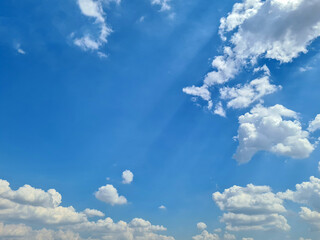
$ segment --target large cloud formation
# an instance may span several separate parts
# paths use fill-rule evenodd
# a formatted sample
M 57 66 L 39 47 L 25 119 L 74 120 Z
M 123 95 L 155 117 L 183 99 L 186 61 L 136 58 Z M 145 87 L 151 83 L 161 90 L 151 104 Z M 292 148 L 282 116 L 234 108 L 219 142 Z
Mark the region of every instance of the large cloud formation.
M 268 151 L 277 154 L 299 159 L 306 158 L 312 153 L 315 147 L 309 140 L 309 132 L 302 129 L 301 124 L 298 119 L 298 114 L 292 110 L 288 109 L 281 105 L 277 105 L 270 107 L 265 107 L 261 105 L 258 105 L 249 112 L 239 117 L 239 121 L 240 125 L 238 130 L 238 134 L 237 138 L 239 142 L 238 148 L 234 157 L 239 163 L 245 163 L 251 160 L 254 154 L 260 151 Z
M 226 211 L 221 218 L 221 222 L 225 223 L 227 231 L 265 230 L 278 229 L 287 232 L 290 228 L 285 217 L 281 214 L 287 212 L 283 204 L 283 200 L 271 191 L 270 187 L 266 186 L 257 186 L 250 184 L 245 187 L 234 186 L 226 190 L 222 193 L 216 192 L 212 194 L 213 199 L 221 211 Z
M 68 207 L 60 206 L 62 197 L 56 190 L 52 189 L 46 191 L 34 188 L 29 185 L 26 185 L 16 190 L 11 189 L 9 182 L 0 179 L 0 240 L 10 239 L 31 240 L 35 239 L 40 240 L 73 240 L 88 239 L 141 240 L 174 240 L 174 238 L 157 234 L 157 232 L 166 230 L 164 226 L 152 225 L 150 222 L 140 218 L 136 218 L 128 223 L 123 221 L 115 222 L 109 217 L 95 221 L 88 220 L 88 217 L 103 217 L 104 213 L 94 209 L 86 209 L 82 212 L 77 212 L 72 206 Z M 27 224 L 32 224 L 33 229 Z
M 184 92 L 202 98 L 208 102 L 208 107 L 211 108 L 214 100 L 211 99 L 211 90 L 213 86 L 220 88 L 232 79 L 245 67 L 247 70 L 256 65 L 259 58 L 273 59 L 283 63 L 287 63 L 298 57 L 302 53 L 307 53 L 308 47 L 314 40 L 320 36 L 320 2 L 317 0 L 289 0 L 285 1 L 281 0 L 245 0 L 241 3 L 237 3 L 233 6 L 233 10 L 225 17 L 220 20 L 219 33 L 225 44 L 223 54 L 214 58 L 211 65 L 215 69 L 206 75 L 202 86 L 198 87 L 195 86 L 184 88 Z M 241 84 L 232 90 L 233 94 L 225 94 L 225 90 L 220 90 L 220 99 L 215 103 L 221 105 L 220 100 L 229 100 L 229 97 L 238 96 L 240 92 L 250 91 L 250 98 L 244 101 L 243 104 L 233 104 L 227 101 L 227 107 L 238 108 L 248 107 L 251 103 L 260 99 L 265 95 L 270 94 L 279 88 L 274 86 L 270 88 L 269 78 L 265 78 L 265 83 L 260 87 L 260 91 L 256 91 L 250 83 Z M 221 111 L 215 113 L 221 113 Z

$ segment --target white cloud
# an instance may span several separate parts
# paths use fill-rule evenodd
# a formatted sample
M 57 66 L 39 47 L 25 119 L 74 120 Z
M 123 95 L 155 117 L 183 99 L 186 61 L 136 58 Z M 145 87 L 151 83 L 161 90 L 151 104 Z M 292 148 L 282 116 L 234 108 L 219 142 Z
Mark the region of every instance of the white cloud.
M 152 5 L 156 5 L 160 6 L 160 11 L 167 11 L 171 9 L 171 6 L 169 4 L 171 0 L 151 0 Z
M 238 137 L 239 145 L 236 153 L 233 157 L 240 163 L 245 163 L 251 160 L 254 154 L 260 151 L 269 151 L 279 155 L 289 156 L 290 157 L 299 159 L 306 158 L 311 154 L 314 149 L 314 145 L 310 143 L 308 139 L 309 135 L 307 131 L 302 130 L 301 124 L 298 120 L 297 113 L 288 109 L 281 105 L 276 105 L 268 108 L 258 105 L 249 112 L 239 117 L 239 121 L 240 125 L 238 131 Z
M 208 101 L 211 99 L 211 94 L 207 88 L 203 86 L 201 87 L 192 86 L 190 87 L 183 88 L 183 92 L 191 95 L 200 97 L 205 100 Z
M 268 76 L 264 76 L 264 77 L 253 80 L 249 83 L 244 85 L 239 85 L 235 87 L 226 87 L 220 88 L 220 98 L 223 100 L 227 100 L 227 107 L 236 109 L 249 107 L 253 103 L 262 99 L 266 95 L 272 94 L 276 91 L 281 88 L 271 84 Z
M 216 234 L 212 234 L 205 230 L 199 235 L 193 236 L 192 239 L 195 240 L 220 240 L 219 236 Z
M 320 229 L 320 212 L 310 210 L 309 208 L 305 207 L 301 207 L 301 210 L 299 214 L 300 217 L 312 225 L 319 231 Z
M 296 184 L 296 191 L 288 190 L 277 194 L 280 198 L 288 200 L 308 206 L 309 207 L 301 207 L 301 210 L 299 214 L 301 218 L 302 218 L 317 228 L 317 230 L 320 230 L 320 200 L 319 202 L 320 196 L 320 179 L 315 177 L 311 176 L 310 181 L 301 183 L 302 184 Z M 310 206 L 313 210 L 309 209 Z
M 9 238 L 18 237 L 22 237 L 28 234 L 31 230 L 31 228 L 26 226 L 22 224 L 3 224 L 1 221 L 0 223 L 0 239 L 4 238 L 2 237 Z
M 252 238 L 242 238 L 242 240 L 255 240 Z
M 312 70 L 313 68 L 309 66 L 305 66 L 307 67 L 300 67 L 299 70 L 300 72 L 304 72 Z
M 27 53 L 21 48 L 19 48 L 18 47 L 17 52 L 24 55 L 25 54 Z
M 133 174 L 130 170 L 125 170 L 122 174 L 122 179 L 123 179 L 122 183 L 125 184 L 130 184 L 133 180 L 134 175 Z
M 202 231 L 206 229 L 207 227 L 208 226 L 204 223 L 203 222 L 199 222 L 198 224 L 197 222 L 197 228 Z
M 116 188 L 112 185 L 108 184 L 105 186 L 100 187 L 98 191 L 95 193 L 95 197 L 99 200 L 112 205 L 122 205 L 127 203 L 127 199 L 123 196 L 119 196 L 119 195 Z
M 80 9 L 83 15 L 95 19 L 95 24 L 98 24 L 100 27 L 100 31 L 97 37 L 96 35 L 88 34 L 82 37 L 74 39 L 74 44 L 81 48 L 82 50 L 86 51 L 90 50 L 95 51 L 93 50 L 98 50 L 107 42 L 107 38 L 113 30 L 107 26 L 105 19 L 105 13 L 102 6 L 105 2 L 107 5 L 111 1 L 101 0 L 78 0 L 77 2 Z M 100 52 L 99 56 L 105 57 L 106 55 Z M 120 1 L 115 1 L 116 3 L 120 3 Z
M 300 237 L 299 240 L 312 240 L 310 239 L 306 239 L 302 237 Z
M 310 132 L 314 132 L 320 129 L 320 114 L 318 114 L 314 120 L 310 121 L 308 129 Z
M 21 44 L 19 42 L 18 45 L 17 43 L 15 47 L 18 53 L 24 55 L 27 53 L 21 48 Z
M 166 210 L 167 208 L 163 205 L 162 205 L 158 207 L 160 208 L 158 209 L 162 210 Z
M 304 204 L 310 206 L 316 210 L 320 212 L 320 179 L 319 179 L 315 177 L 311 176 L 309 182 L 304 182 L 300 184 L 296 184 L 296 191 L 288 190 L 287 191 L 282 193 L 278 193 L 279 197 L 283 199 L 290 200 L 294 202 Z
M 227 211 L 221 218 L 221 222 L 226 223 L 226 230 L 231 231 L 256 230 L 264 230 L 277 229 L 285 231 L 288 231 L 290 228 L 285 217 L 279 214 L 286 212 L 286 210 L 283 205 L 283 200 L 271 191 L 270 187 L 266 186 L 255 186 L 250 184 L 245 187 L 234 186 L 224 191 L 223 193 L 217 192 L 212 195 L 214 201 L 222 211 Z
M 88 217 L 103 217 L 106 215 L 100 211 L 95 209 L 90 209 L 88 208 L 84 210 L 83 213 Z
M 243 0 L 243 2 L 234 4 L 232 12 L 220 20 L 220 24 L 219 31 L 221 38 L 225 41 L 223 54 L 215 57 L 211 64 L 214 70 L 205 75 L 203 85 L 198 88 L 209 90 L 219 88 L 224 84 L 234 78 L 244 67 L 248 71 L 257 65 L 259 58 L 275 59 L 281 63 L 285 63 L 290 62 L 302 53 L 308 53 L 307 47 L 320 35 L 320 4 L 318 0 L 268 0 L 264 1 L 260 0 Z M 247 88 L 251 85 L 246 84 L 243 88 L 232 90 L 236 96 L 244 97 L 245 99 L 238 98 L 236 102 L 245 101 L 239 105 L 235 103 L 229 103 L 229 107 L 246 107 L 263 96 L 271 93 L 276 90 L 274 85 L 271 89 L 270 83 L 264 95 Z M 211 101 L 211 96 L 206 93 L 204 100 Z M 246 92 L 250 94 L 249 98 L 240 93 Z M 192 91 L 186 93 L 192 95 L 198 92 Z M 260 67 L 253 69 L 254 73 Z
M 228 233 L 225 233 L 224 236 L 224 240 L 235 240 L 236 238 L 236 236 L 232 234 Z
M 226 117 L 226 113 L 223 107 L 221 102 L 217 103 L 219 104 L 216 104 L 215 108 L 214 113 L 222 117 Z
M 59 205 L 61 202 L 61 196 L 58 192 L 50 190 L 46 191 L 26 185 L 15 191 L 11 189 L 7 181 L 1 180 L 0 183 L 0 239 L 3 240 L 11 239 L 16 240 L 29 240 L 33 239 L 42 240 L 91 240 L 95 239 L 130 240 L 136 239 L 143 240 L 173 240 L 175 238 L 158 234 L 157 232 L 166 231 L 165 227 L 157 225 L 152 225 L 150 222 L 140 218 L 135 218 L 128 223 L 123 221 L 115 222 L 110 218 L 100 219 L 96 221 L 89 221 L 87 217 L 95 216 L 100 218 L 105 215 L 99 211 L 92 209 L 87 209 L 82 212 L 78 212 L 72 207 L 63 207 Z M 30 223 L 37 228 L 33 229 L 26 225 Z M 5 222 L 13 222 L 16 224 L 9 224 Z

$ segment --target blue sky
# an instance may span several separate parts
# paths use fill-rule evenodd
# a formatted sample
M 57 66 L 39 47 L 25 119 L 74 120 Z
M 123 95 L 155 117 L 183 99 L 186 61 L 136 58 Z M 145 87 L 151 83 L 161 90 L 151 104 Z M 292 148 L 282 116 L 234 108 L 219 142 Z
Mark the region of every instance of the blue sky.
M 0 2 L 0 164 L 0 239 L 46 239 L 187 240 L 284 240 L 318 240 L 320 236 L 320 153 L 317 147 L 320 127 L 319 91 L 320 33 L 320 0 L 268 0 L 220 1 L 142 0 L 138 2 L 109 0 L 22 1 L 13 0 Z

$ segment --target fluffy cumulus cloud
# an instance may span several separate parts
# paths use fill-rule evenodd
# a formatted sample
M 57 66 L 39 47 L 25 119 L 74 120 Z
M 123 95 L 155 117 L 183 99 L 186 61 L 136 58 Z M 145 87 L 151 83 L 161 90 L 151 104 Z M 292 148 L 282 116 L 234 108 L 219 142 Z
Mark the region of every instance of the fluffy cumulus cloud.
M 270 187 L 266 186 L 257 186 L 250 184 L 245 187 L 234 186 L 226 190 L 222 193 L 218 192 L 213 193 L 213 199 L 219 208 L 225 212 L 221 218 L 221 222 L 226 223 L 226 230 L 231 231 L 264 230 L 277 229 L 285 231 L 288 231 L 290 228 L 285 217 L 281 214 L 287 212 L 283 204 L 283 200 L 271 191 Z
M 107 25 L 105 17 L 105 13 L 103 9 L 103 4 L 108 4 L 112 1 L 118 4 L 121 2 L 118 0 L 78 0 L 77 2 L 82 14 L 90 18 L 94 19 L 94 23 L 99 26 L 99 33 L 90 34 L 88 33 L 83 36 L 79 38 L 74 38 L 74 44 L 78 46 L 85 51 L 90 50 L 98 50 L 107 42 L 107 38 L 112 31 Z M 103 52 L 98 52 L 99 56 L 106 56 Z
M 257 65 L 259 58 L 273 59 L 281 63 L 287 63 L 298 57 L 301 53 L 307 53 L 308 46 L 317 38 L 320 36 L 320 2 L 317 0 L 268 0 L 264 1 L 260 0 L 243 0 L 243 2 L 235 4 L 232 10 L 227 17 L 223 17 L 220 21 L 219 33 L 225 44 L 223 53 L 213 59 L 212 64 L 213 70 L 206 75 L 202 86 L 186 88 L 185 93 L 200 97 L 212 105 L 212 101 L 210 95 L 211 89 L 219 88 L 222 93 L 220 100 L 227 100 L 227 107 L 237 108 L 246 107 L 266 95 L 274 92 L 279 88 L 269 83 L 269 78 L 259 78 L 250 83 L 245 83 L 229 90 L 230 87 L 223 86 L 237 75 L 245 66 L 247 70 Z
M 197 228 L 202 231 L 203 229 L 204 231 L 207 227 L 207 225 L 205 223 L 201 222 L 197 223 Z
M 309 181 L 301 183 L 296 185 L 296 191 L 288 190 L 282 193 L 277 193 L 280 198 L 288 200 L 308 206 L 308 207 L 301 207 L 300 217 L 304 219 L 309 222 L 320 230 L 320 179 L 315 177 L 311 176 Z
M 171 9 L 170 2 L 172 0 L 151 0 L 152 5 L 156 5 L 160 6 L 160 11 L 167 11 Z
M 276 105 L 268 108 L 261 105 L 258 105 L 249 112 L 239 117 L 239 121 L 240 125 L 238 130 L 238 134 L 237 138 L 239 143 L 236 153 L 233 157 L 240 163 L 245 163 L 251 160 L 251 159 L 258 151 L 268 151 L 277 154 L 299 159 L 306 158 L 311 154 L 315 147 L 309 140 L 309 132 L 302 130 L 301 124 L 298 119 L 298 113 L 288 109 L 281 105 Z
M 133 180 L 134 175 L 133 174 L 130 170 L 125 170 L 122 174 L 122 183 L 125 184 L 130 184 Z
M 209 233 L 209 232 L 205 230 L 203 231 L 202 232 L 202 233 L 198 235 L 192 237 L 193 240 L 220 240 L 220 239 L 219 235 L 213 233 Z
M 99 188 L 99 190 L 95 193 L 95 197 L 99 200 L 112 205 L 122 205 L 127 203 L 127 199 L 123 196 L 121 196 L 119 195 L 117 189 L 112 185 L 108 184 L 105 186 L 103 186 Z
M 82 212 L 78 212 L 72 207 L 61 207 L 61 195 L 53 189 L 45 191 L 26 185 L 16 190 L 12 190 L 8 182 L 4 180 L 0 180 L 0 240 L 10 239 L 29 240 L 33 239 L 42 240 L 83 240 L 88 239 L 139 240 L 174 240 L 174 238 L 158 234 L 158 232 L 166 231 L 165 227 L 157 225 L 152 225 L 150 222 L 140 218 L 136 218 L 128 223 L 123 221 L 115 222 L 110 218 L 100 219 L 96 221 L 89 221 L 87 217 L 104 217 L 103 213 L 97 210 L 91 209 L 86 209 Z M 30 223 L 37 228 L 33 229 L 27 225 Z

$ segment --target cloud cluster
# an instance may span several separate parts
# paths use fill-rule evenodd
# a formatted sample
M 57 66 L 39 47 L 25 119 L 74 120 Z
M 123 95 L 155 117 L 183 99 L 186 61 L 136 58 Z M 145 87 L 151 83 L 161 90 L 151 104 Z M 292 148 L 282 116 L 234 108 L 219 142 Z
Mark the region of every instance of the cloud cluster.
M 280 198 L 288 200 L 308 206 L 309 207 L 301 207 L 301 212 L 299 213 L 300 217 L 313 225 L 320 231 L 320 179 L 315 177 L 311 176 L 310 181 L 301 183 L 296 185 L 296 191 L 288 190 L 282 193 L 277 193 Z M 312 208 L 313 210 L 309 209 Z
M 213 193 L 212 197 L 217 205 L 222 211 L 226 211 L 221 218 L 221 222 L 225 223 L 227 231 L 259 230 L 279 229 L 285 231 L 291 230 L 285 217 L 280 214 L 287 212 L 283 204 L 283 200 L 271 191 L 270 187 L 266 186 L 257 186 L 250 184 L 245 187 L 234 186 L 226 190 L 222 193 L 218 192 Z
M 104 213 L 94 209 L 86 209 L 82 212 L 78 212 L 72 207 L 65 207 L 61 206 L 61 196 L 56 190 L 52 189 L 46 191 L 26 185 L 16 190 L 11 189 L 9 183 L 4 180 L 0 180 L 0 240 L 11 239 L 29 240 L 33 239 L 42 240 L 63 240 L 98 239 L 133 240 L 137 239 L 142 240 L 174 240 L 174 238 L 160 235 L 156 232 L 167 230 L 163 226 L 153 225 L 150 222 L 140 218 L 136 218 L 128 223 L 123 221 L 115 222 L 110 218 L 100 219 L 96 221 L 89 221 L 87 217 L 103 217 Z M 32 229 L 28 224 L 36 225 L 36 229 Z M 104 193 L 104 187 L 102 187 L 102 193 Z
M 255 84 L 259 78 L 250 83 L 245 83 L 229 90 L 228 86 L 220 86 L 225 84 L 235 77 L 244 67 L 248 70 L 257 64 L 259 58 L 273 59 L 283 63 L 287 63 L 298 57 L 302 53 L 307 53 L 307 48 L 314 40 L 320 36 L 320 4 L 318 0 L 290 0 L 286 1 L 280 0 L 243 0 L 243 2 L 234 4 L 233 9 L 228 15 L 220 20 L 219 33 L 225 44 L 223 54 L 214 58 L 212 62 L 213 71 L 209 72 L 204 79 L 203 85 L 198 87 L 194 86 L 185 88 L 184 93 L 203 98 L 210 105 L 214 104 L 210 94 L 213 87 L 219 88 L 220 92 L 219 100 L 215 103 L 221 105 L 221 100 L 227 100 L 227 107 L 238 108 L 248 107 L 252 103 L 260 99 L 265 95 L 270 94 L 276 91 L 279 88 L 270 84 L 269 78 L 264 77 L 263 83 L 260 83 L 259 90 L 255 89 Z
M 296 184 L 296 190 L 291 190 L 289 189 L 283 192 L 273 193 L 269 186 L 257 186 L 249 184 L 245 187 L 236 186 L 226 189 L 222 193 L 218 192 L 213 193 L 213 199 L 221 211 L 227 212 L 220 218 L 221 222 L 226 223 L 226 231 L 247 231 L 256 230 L 260 231 L 271 230 L 278 230 L 287 231 L 291 229 L 287 222 L 287 219 L 283 216 L 286 212 L 284 205 L 284 201 L 290 201 L 296 203 L 301 204 L 301 208 L 299 214 L 300 217 L 311 225 L 315 231 L 320 231 L 320 180 L 312 175 L 309 180 L 300 184 Z M 202 235 L 198 235 L 196 240 L 199 239 L 207 239 L 204 237 L 213 237 L 208 233 L 203 233 Z M 250 240 L 253 238 L 243 238 L 243 240 Z
M 253 155 L 260 151 L 268 151 L 277 154 L 299 159 L 306 158 L 313 152 L 315 146 L 309 142 L 309 132 L 302 130 L 301 124 L 298 119 L 298 113 L 288 109 L 281 105 L 277 105 L 270 107 L 265 107 L 261 105 L 258 105 L 249 112 L 239 117 L 240 126 L 239 126 L 237 139 L 240 142 L 234 157 L 239 163 L 247 163 L 253 156 Z
M 106 15 L 103 9 L 103 4 L 107 4 L 113 1 L 118 4 L 121 2 L 118 0 L 78 0 L 77 2 L 82 14 L 86 16 L 95 20 L 94 23 L 98 25 L 100 29 L 98 36 L 94 36 L 93 34 L 85 34 L 83 37 L 74 39 L 74 44 L 81 48 L 81 49 L 85 51 L 92 50 L 98 50 L 107 42 L 107 38 L 113 30 L 108 27 L 106 22 L 105 15 Z M 98 52 L 99 56 L 107 56 L 101 52 Z

